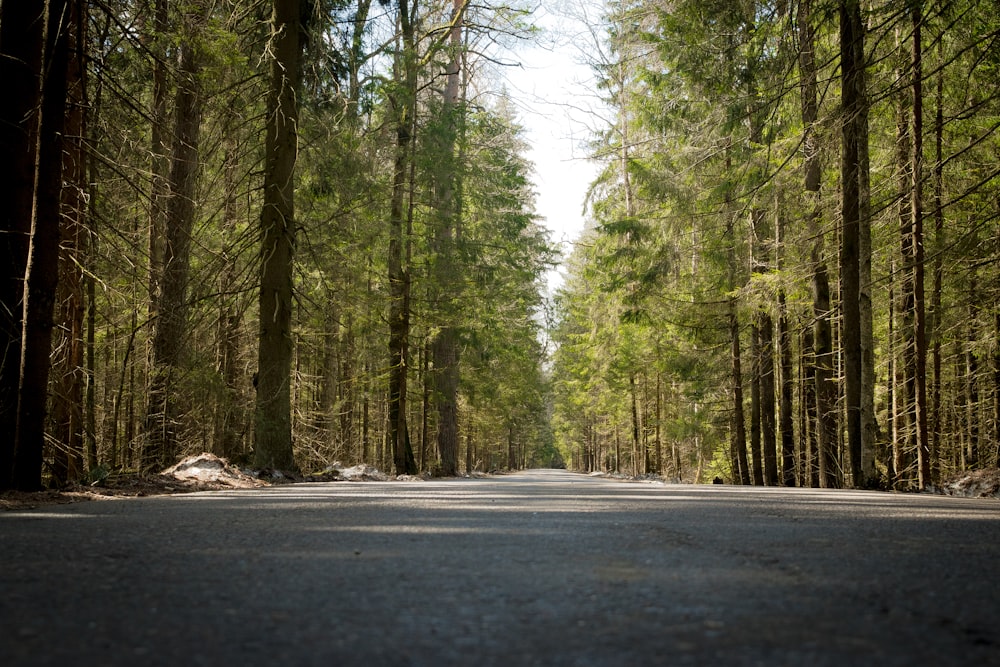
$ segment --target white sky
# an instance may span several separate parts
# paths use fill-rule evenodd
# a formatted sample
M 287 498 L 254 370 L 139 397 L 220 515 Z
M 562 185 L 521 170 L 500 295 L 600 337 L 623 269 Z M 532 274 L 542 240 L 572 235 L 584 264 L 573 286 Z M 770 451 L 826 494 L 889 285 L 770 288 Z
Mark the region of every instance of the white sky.
M 521 63 L 521 67 L 508 67 L 505 72 L 510 96 L 517 108 L 531 149 L 527 157 L 535 166 L 536 211 L 550 230 L 552 240 L 559 244 L 564 256 L 569 254 L 571 244 L 584 229 L 584 201 L 587 189 L 596 176 L 598 165 L 588 160 L 584 142 L 591 138 L 591 129 L 600 125 L 595 111 L 600 106 L 594 94 L 593 75 L 585 60 L 594 48 L 590 30 L 581 17 L 581 3 L 543 3 L 533 14 L 534 22 L 545 30 L 544 34 L 528 48 L 521 48 L 512 56 Z M 551 293 L 563 282 L 559 272 L 554 270 L 546 278 Z

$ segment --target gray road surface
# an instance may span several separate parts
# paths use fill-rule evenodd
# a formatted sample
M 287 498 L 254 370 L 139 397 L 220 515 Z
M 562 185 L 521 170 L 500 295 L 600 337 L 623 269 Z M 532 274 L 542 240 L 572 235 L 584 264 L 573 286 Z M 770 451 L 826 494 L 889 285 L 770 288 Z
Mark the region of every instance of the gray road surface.
M 623 483 L 554 471 L 536 471 L 484 480 L 395 483 L 338 483 L 79 504 L 0 514 L 0 666 L 26 665 L 367 665 L 1000 665 L 1000 502 L 854 492 Z

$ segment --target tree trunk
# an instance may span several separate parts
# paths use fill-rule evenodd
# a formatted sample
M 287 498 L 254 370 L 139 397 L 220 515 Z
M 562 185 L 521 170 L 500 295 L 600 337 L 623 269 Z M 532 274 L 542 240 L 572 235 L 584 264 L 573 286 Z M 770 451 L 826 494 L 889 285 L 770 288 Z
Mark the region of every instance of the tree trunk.
M 450 37 L 451 58 L 448 65 L 441 112 L 443 123 L 438 140 L 440 145 L 439 152 L 438 178 L 435 193 L 437 213 L 435 283 L 439 294 L 438 305 L 444 317 L 444 323 L 433 344 L 435 379 L 435 401 L 438 413 L 437 424 L 437 439 L 441 460 L 441 475 L 454 477 L 458 471 L 458 457 L 459 441 L 457 408 L 458 404 L 459 364 L 460 343 L 451 305 L 460 299 L 460 285 L 457 274 L 455 242 L 458 232 L 461 207 L 459 202 L 458 169 L 455 152 L 458 129 L 458 115 L 464 112 L 459 107 L 462 53 L 462 22 L 466 0 L 453 0 Z
M 923 213 L 922 191 L 923 175 L 923 141 L 922 44 L 921 37 L 922 15 L 922 2 L 916 0 L 911 7 L 912 31 L 912 58 L 911 62 L 913 113 L 912 194 L 911 198 L 912 216 L 912 230 L 914 253 L 914 332 L 916 363 L 915 423 L 917 435 L 918 485 L 921 490 L 932 483 L 930 475 L 931 466 L 928 433 L 926 373 L 926 330 L 925 315 Z
M 779 295 L 779 307 L 780 313 L 778 326 L 781 376 L 781 383 L 779 413 L 779 429 L 781 436 L 781 483 L 785 486 L 795 486 L 796 480 L 793 404 L 794 383 L 791 336 L 789 328 L 785 296 L 782 291 Z
M 939 65 L 936 81 L 935 99 L 936 103 L 935 124 L 935 159 L 933 172 L 934 192 L 934 241 L 936 251 L 933 256 L 933 281 L 929 319 L 929 337 L 932 346 L 931 351 L 933 378 L 930 390 L 929 423 L 931 478 L 935 479 L 938 473 L 939 457 L 942 433 L 942 408 L 941 404 L 942 372 L 941 342 L 942 338 L 942 306 L 943 276 L 942 248 L 944 244 L 944 212 L 943 179 L 944 160 L 943 151 L 944 121 L 943 107 L 944 103 L 944 40 L 938 40 L 938 57 Z
M 41 63 L 44 32 L 44 13 L 40 2 L 8 2 L 3 3 L 3 15 L 0 24 L 0 78 L 4 83 L 4 95 L 0 105 L 0 152 L 4 156 L 0 163 L 0 292 L 0 433 L 6 434 L 0 440 L 0 490 L 10 487 L 13 467 L 20 370 L 24 285 L 32 218 L 37 142 Z
M 914 259 L 915 255 L 912 232 L 912 134 L 911 130 L 912 102 L 910 92 L 904 89 L 900 92 L 896 136 L 896 160 L 898 172 L 899 207 L 898 214 L 901 264 L 899 294 L 895 327 L 900 359 L 896 363 L 897 389 L 894 393 L 894 422 L 893 467 L 896 478 L 892 480 L 893 488 L 900 489 L 907 487 L 906 473 L 911 457 L 916 455 L 917 437 L 914 421 L 914 408 L 916 393 L 916 347 L 914 339 L 915 324 L 913 318 L 915 310 Z M 899 53 L 898 78 L 905 80 L 911 56 L 905 49 L 901 35 L 902 27 L 897 27 L 897 46 Z
M 802 376 L 801 398 L 802 406 L 802 419 L 804 427 L 801 475 L 800 486 L 818 489 L 820 485 L 819 476 L 819 422 L 817 409 L 815 332 L 814 327 L 804 329 L 802 337 L 802 352 L 800 365 Z
M 757 486 L 764 486 L 764 481 L 761 444 L 761 394 L 760 371 L 761 357 L 760 351 L 761 345 L 759 327 L 755 324 L 751 324 L 753 371 L 751 381 L 751 412 L 750 449 L 753 484 Z
M 995 448 L 993 454 L 993 466 L 1000 466 L 1000 311 L 994 316 L 993 347 L 993 385 L 992 389 L 993 399 L 993 442 Z
M 820 235 L 812 250 L 811 260 L 813 265 L 812 280 L 815 339 L 815 373 L 818 452 L 817 450 L 819 486 L 823 488 L 836 488 L 840 486 L 840 477 L 836 461 L 837 423 L 837 387 L 834 371 L 833 329 L 831 319 L 831 296 L 827 269 L 823 256 L 823 235 Z
M 150 204 L 148 230 L 148 265 L 147 287 L 149 318 L 155 321 L 159 304 L 160 281 L 163 268 L 163 239 L 166 228 L 167 207 L 170 197 L 170 158 L 168 148 L 168 66 L 167 61 L 169 44 L 168 0 L 153 0 L 152 34 L 148 46 L 152 54 L 152 95 L 150 113 Z
M 774 335 L 773 321 L 769 314 L 761 314 L 759 327 L 760 339 L 760 372 L 759 377 L 760 387 L 761 441 L 763 461 L 764 484 L 768 486 L 778 485 L 777 456 L 777 444 L 775 410 Z
M 295 470 L 291 429 L 291 376 L 293 345 L 291 326 L 293 262 L 295 238 L 294 202 L 294 172 L 298 147 L 298 113 L 297 94 L 300 88 L 300 71 L 303 43 L 299 0 L 274 0 L 271 21 L 271 61 L 266 123 L 263 201 L 260 217 L 261 232 L 259 313 L 260 317 L 254 465 L 259 468 Z
M 179 65 L 175 112 L 175 121 L 165 222 L 161 284 L 157 300 L 149 397 L 144 429 L 145 435 L 142 457 L 142 467 L 147 470 L 161 469 L 173 464 L 180 448 L 178 426 L 183 411 L 177 400 L 177 386 L 182 370 L 188 325 L 188 285 L 189 281 L 191 237 L 194 225 L 196 190 L 199 173 L 199 146 L 202 105 L 199 79 L 201 67 L 197 33 L 204 19 L 204 7 L 193 7 L 183 18 L 185 39 L 181 42 L 178 52 Z
M 979 468 L 980 463 L 979 393 L 978 384 L 979 364 L 975 349 L 978 339 L 977 322 L 979 314 L 977 304 L 979 297 L 977 283 L 976 270 L 973 269 L 970 276 L 968 318 L 966 337 L 965 364 L 965 380 L 967 399 L 965 406 L 967 413 L 967 426 L 968 442 L 965 453 L 966 463 L 966 468 Z
M 841 190 L 842 240 L 840 256 L 842 327 L 847 428 L 846 436 L 853 487 L 862 486 L 862 461 L 863 435 L 862 417 L 863 371 L 862 328 L 860 301 L 861 260 L 860 235 L 861 216 L 860 199 L 860 143 L 868 138 L 861 135 L 862 127 L 864 76 L 863 41 L 859 0 L 840 0 L 840 45 L 842 88 L 842 120 Z
M 780 457 L 780 483 L 786 486 L 795 486 L 796 479 L 795 470 L 795 453 L 793 405 L 794 384 L 792 350 L 792 343 L 788 320 L 788 311 L 784 289 L 780 288 L 777 296 L 778 306 L 778 343 L 780 376 L 779 407 L 778 413 L 779 417 L 778 430 L 781 440 Z M 783 259 L 785 243 L 784 206 L 779 201 L 776 234 L 777 257 L 776 262 L 780 273 L 784 268 Z
M 241 315 L 232 295 L 238 288 L 237 252 L 235 246 L 227 241 L 222 254 L 223 267 L 220 273 L 220 303 L 217 346 L 218 372 L 223 384 L 223 392 L 219 403 L 213 451 L 219 456 L 230 459 L 242 454 L 240 427 L 241 402 L 240 373 L 238 365 Z M 225 192 L 222 225 L 226 239 L 235 239 L 239 213 L 239 185 L 236 170 L 238 159 L 239 145 L 237 140 L 231 136 L 226 139 L 226 153 L 223 169 Z M 239 100 L 233 99 L 234 105 Z
M 63 144 L 67 91 L 68 37 L 66 0 L 49 0 L 47 4 L 41 91 L 41 112 L 39 120 L 37 159 L 34 186 L 34 202 L 25 281 L 18 411 L 12 484 L 20 490 L 40 489 L 44 446 L 46 406 L 53 324 L 53 312 L 58 282 Z
M 802 79 L 801 102 L 804 131 L 803 150 L 805 155 L 804 176 L 804 187 L 806 194 L 808 228 L 819 230 L 811 252 L 814 327 L 812 367 L 807 375 L 813 379 L 815 402 L 812 406 L 815 416 L 815 450 L 809 458 L 811 471 L 808 476 L 813 486 L 832 487 L 837 486 L 833 454 L 836 435 L 836 388 L 833 383 L 833 352 L 828 271 L 824 256 L 824 236 L 820 201 L 821 167 L 816 125 L 818 118 L 817 72 L 812 21 L 811 0 L 801 0 L 797 16 L 799 51 L 799 62 Z
M 51 406 L 54 440 L 61 445 L 53 450 L 52 482 L 58 486 L 81 479 L 84 471 L 83 440 L 83 389 L 86 378 L 83 366 L 84 319 L 83 268 L 85 262 L 87 191 L 85 136 L 85 109 L 87 104 L 85 82 L 86 15 L 81 0 L 72 0 L 69 4 L 69 51 L 67 75 L 67 89 L 68 105 L 65 118 L 64 137 L 62 212 L 64 229 L 59 264 L 58 318 L 59 322 L 54 389 Z
M 400 0 L 398 4 L 403 43 L 396 65 L 397 76 L 402 76 L 401 88 L 391 102 L 394 108 L 396 141 L 390 214 L 390 231 L 388 265 L 389 299 L 389 330 L 390 375 L 389 379 L 388 444 L 392 451 L 394 468 L 397 474 L 415 474 L 417 470 L 408 434 L 406 408 L 407 400 L 408 346 L 410 322 L 410 282 L 409 267 L 403 264 L 409 254 L 409 235 L 404 233 L 404 203 L 411 146 L 413 140 L 416 87 L 416 74 L 414 30 L 407 0 Z

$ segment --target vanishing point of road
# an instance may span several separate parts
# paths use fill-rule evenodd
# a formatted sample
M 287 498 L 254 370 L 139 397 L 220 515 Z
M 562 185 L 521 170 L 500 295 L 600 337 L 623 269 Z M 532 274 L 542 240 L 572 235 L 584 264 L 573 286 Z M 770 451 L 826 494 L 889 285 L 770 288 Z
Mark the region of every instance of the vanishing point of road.
M 882 493 L 625 483 L 558 471 L 531 471 L 486 479 L 419 482 L 300 484 L 263 489 L 83 503 L 0 514 L 0 664 L 5 666 L 258 665 L 377 666 L 500 665 L 1000 665 L 1000 501 Z

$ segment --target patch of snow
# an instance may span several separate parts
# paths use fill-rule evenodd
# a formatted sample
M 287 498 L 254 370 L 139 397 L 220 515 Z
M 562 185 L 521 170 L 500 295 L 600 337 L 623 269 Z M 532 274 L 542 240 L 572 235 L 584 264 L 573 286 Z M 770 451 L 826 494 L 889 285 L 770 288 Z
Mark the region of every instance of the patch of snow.
M 1000 498 L 1000 469 L 989 469 L 969 471 L 964 472 L 943 481 L 939 487 L 933 487 L 928 490 L 934 493 L 961 497 L 980 498 Z
M 183 481 L 193 481 L 205 483 L 218 483 L 233 486 L 244 486 L 254 481 L 252 477 L 230 465 L 227 460 L 206 452 L 185 458 L 173 466 L 164 470 L 161 475 Z

